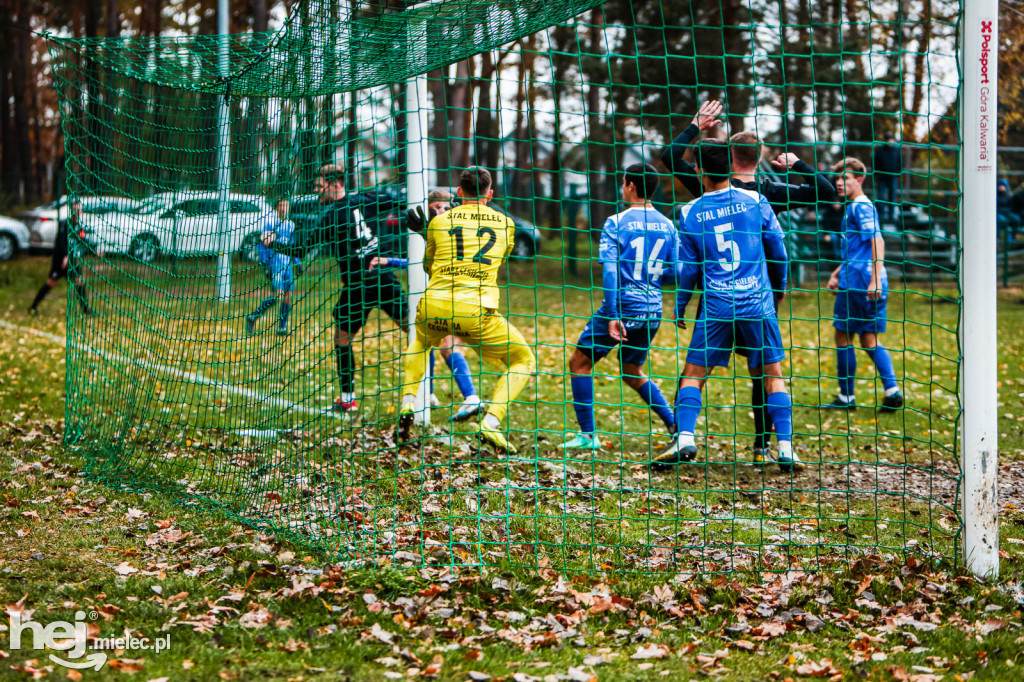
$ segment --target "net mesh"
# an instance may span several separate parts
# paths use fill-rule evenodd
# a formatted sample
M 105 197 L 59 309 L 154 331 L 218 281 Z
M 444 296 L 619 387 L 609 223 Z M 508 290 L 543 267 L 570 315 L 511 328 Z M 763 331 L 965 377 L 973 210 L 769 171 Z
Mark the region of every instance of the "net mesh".
M 271 34 L 50 41 L 65 138 L 68 195 L 85 209 L 71 231 L 71 274 L 86 287 L 90 315 L 71 294 L 68 333 L 67 437 L 99 480 L 214 506 L 338 559 L 401 564 L 488 564 L 580 570 L 721 572 L 835 567 L 876 552 L 953 558 L 957 539 L 958 311 L 958 3 L 941 1 L 814 3 L 441 0 L 409 8 L 395 3 L 299 2 L 283 29 Z M 663 156 L 709 98 L 725 103 L 720 124 L 702 135 L 752 131 L 765 145 L 756 180 L 815 187 L 815 171 L 854 156 L 870 168 L 864 187 L 878 209 L 889 280 L 885 334 L 905 408 L 876 414 L 887 395 L 869 354 L 857 349 L 856 411 L 819 410 L 840 391 L 830 274 L 842 262 L 845 204 L 818 191 L 775 201 L 788 255 L 789 289 L 778 311 L 799 471 L 754 459 L 756 399 L 743 358 L 712 374 L 703 392 L 695 461 L 661 469 L 649 465 L 671 442 L 665 426 L 614 350 L 592 368 L 596 449 L 559 449 L 579 427 L 576 345 L 604 299 L 599 240 L 607 218 L 623 210 L 622 169 L 635 162 L 654 163 L 662 177 L 652 205 L 677 226 L 691 195 L 685 170 L 693 151 Z M 484 362 L 488 349 L 464 337 L 455 349 L 466 365 L 437 352 L 432 391 L 440 405 L 410 443 L 396 445 L 407 367 L 410 278 L 423 263 L 414 250 L 407 274 L 393 259 L 409 259 L 406 185 L 412 156 L 425 150 L 429 188 L 453 190 L 461 169 L 479 163 L 494 174 L 495 206 L 515 221 L 513 248 L 498 271 L 499 315 L 520 331 L 534 366 L 505 359 L 524 385 L 498 429 L 516 449 L 501 450 L 479 437 L 479 417 L 452 423 L 469 381 L 486 403 L 508 378 L 504 365 Z M 676 285 L 665 283 L 663 311 L 643 368 L 672 405 L 699 313 L 691 302 L 683 330 L 672 321 Z M 317 185 L 324 164 L 337 164 L 346 200 Z M 426 74 L 429 97 L 410 109 L 407 80 Z M 787 152 L 811 165 L 802 172 L 768 163 Z M 410 139 L 413 118 L 426 113 L 426 144 Z M 275 217 L 280 198 L 288 198 L 287 224 Z M 391 261 L 368 272 L 373 254 Z

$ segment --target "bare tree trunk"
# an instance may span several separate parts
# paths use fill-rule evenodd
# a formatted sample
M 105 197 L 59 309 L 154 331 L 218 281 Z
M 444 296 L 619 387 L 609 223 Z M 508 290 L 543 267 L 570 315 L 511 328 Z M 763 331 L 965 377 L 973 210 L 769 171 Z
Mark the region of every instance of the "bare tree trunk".
M 750 108 L 750 89 L 746 87 L 748 80 L 747 74 L 748 64 L 744 57 L 726 56 L 723 75 L 727 96 L 730 131 L 735 132 L 743 130 L 745 123 L 745 117 Z M 746 37 L 747 33 L 739 24 L 741 12 L 741 8 L 745 6 L 744 0 L 722 0 L 721 7 L 723 51 L 727 55 L 740 55 L 747 54 L 749 49 Z
M 21 200 L 26 202 L 36 198 L 37 190 L 33 182 L 31 145 L 28 117 L 28 78 L 31 55 L 30 22 L 32 14 L 32 7 L 29 0 L 21 0 L 17 16 L 17 25 L 20 30 L 15 33 L 12 66 L 12 92 L 14 100 L 14 134 L 20 190 L 17 194 Z
M 492 52 L 488 51 L 481 54 L 481 67 L 478 87 L 480 92 L 476 126 L 474 138 L 475 157 L 478 164 L 482 164 L 491 171 L 497 184 L 499 177 L 495 172 L 498 166 L 500 146 L 491 96 L 492 84 L 497 71 Z
M 10 100 L 11 96 L 10 75 L 12 68 L 11 54 L 9 50 L 0 50 L 0 189 L 6 194 L 15 195 L 17 191 L 16 151 L 13 139 L 13 127 L 10 120 L 11 115 Z M 0 0 L 0 14 L 7 16 L 14 16 L 15 8 L 14 0 Z M 13 37 L 8 26 L 0 24 L 0 37 L 6 45 L 13 45 Z
M 403 89 L 396 83 L 390 89 L 391 112 L 395 122 L 396 138 L 395 171 L 392 178 L 393 182 L 400 184 L 405 184 L 405 171 L 407 167 L 407 144 L 408 138 L 407 123 L 408 117 L 404 110 L 404 101 L 402 103 Z
M 455 77 L 450 89 L 449 107 L 447 107 L 451 152 L 450 162 L 453 167 L 451 175 L 453 179 L 455 169 L 460 169 L 469 165 L 469 149 L 468 130 L 471 125 L 471 118 L 470 113 L 472 93 L 472 74 L 469 67 L 469 60 L 462 60 L 456 64 Z
M 587 154 L 588 193 L 589 199 L 588 210 L 591 231 L 600 230 L 604 221 L 602 215 L 605 211 L 600 200 L 604 193 L 598 152 L 595 147 L 595 152 Z M 587 74 L 588 85 L 586 97 L 588 137 L 595 136 L 601 127 L 599 112 L 600 96 L 596 74 Z M 602 8 L 599 6 L 592 11 L 588 51 L 591 56 L 601 55 L 605 52 L 602 40 L 605 18 Z
M 86 52 L 86 82 L 85 86 L 88 102 L 87 122 L 89 133 L 86 155 L 86 167 L 91 170 L 84 179 L 86 183 L 82 190 L 96 192 L 109 180 L 106 173 L 107 137 L 103 132 L 103 104 L 100 98 L 103 90 L 100 78 L 95 45 L 90 45 Z M 90 39 L 98 37 L 101 4 L 90 0 L 83 0 L 85 36 Z
M 564 225 L 563 209 L 564 193 L 562 172 L 561 127 L 562 100 L 564 92 L 563 85 L 567 79 L 568 69 L 572 62 L 569 54 L 575 47 L 575 33 L 564 26 L 554 28 L 553 34 L 555 54 L 551 57 L 553 70 L 552 97 L 554 104 L 553 149 L 549 159 L 549 165 L 552 175 L 552 189 L 556 200 L 551 202 L 549 217 L 550 226 L 554 229 L 561 230 Z
M 106 0 L 105 17 L 106 36 L 110 38 L 119 36 L 121 31 L 121 19 L 117 0 Z
M 447 116 L 448 106 L 447 66 L 428 73 L 428 88 L 430 93 L 434 116 L 431 126 L 430 138 L 434 141 L 435 149 L 435 161 L 438 183 L 447 184 L 450 178 L 448 122 Z
M 262 33 L 268 31 L 268 17 L 267 0 L 249 0 L 249 5 L 252 16 L 253 31 L 256 33 Z
M 544 165 L 541 161 L 541 156 L 536 117 L 536 104 L 538 95 L 536 71 L 537 59 L 537 35 L 533 34 L 527 38 L 527 48 L 529 56 L 527 76 L 528 87 L 527 94 L 527 132 L 529 140 L 530 158 L 530 181 L 529 196 L 542 199 L 540 207 L 535 202 L 528 210 L 532 210 L 531 219 L 539 224 L 543 200 L 551 198 L 544 196 L 542 178 L 544 171 Z M 557 199 L 557 192 L 553 190 L 554 195 Z
M 514 135 L 514 163 L 509 192 L 519 210 L 527 203 L 523 199 L 530 195 L 527 185 L 532 167 L 530 160 L 530 137 L 528 117 L 528 74 L 532 73 L 534 55 L 528 49 L 528 39 L 523 39 L 520 43 L 520 56 L 517 73 L 516 120 Z
M 914 63 L 914 82 L 911 105 L 908 110 L 912 112 L 921 112 L 923 102 L 924 88 L 927 87 L 925 70 L 927 56 L 930 49 L 930 38 L 932 30 L 932 14 L 930 1 L 926 0 L 921 18 L 921 26 L 920 41 L 917 47 Z M 905 141 L 912 141 L 917 139 L 914 129 L 915 117 L 905 117 L 901 138 Z

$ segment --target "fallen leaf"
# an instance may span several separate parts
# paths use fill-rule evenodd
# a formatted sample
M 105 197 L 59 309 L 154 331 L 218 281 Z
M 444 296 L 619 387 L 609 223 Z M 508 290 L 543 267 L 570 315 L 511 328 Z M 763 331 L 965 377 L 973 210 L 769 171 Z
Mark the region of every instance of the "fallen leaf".
M 253 629 L 258 629 L 266 626 L 271 619 L 271 615 L 264 607 L 258 607 L 242 615 L 239 621 L 239 625 L 244 628 Z
M 669 653 L 667 647 L 651 643 L 646 645 L 640 646 L 637 651 L 630 658 L 634 660 L 655 659 L 659 659 L 667 657 Z
M 381 642 L 389 645 L 393 643 L 394 635 L 382 628 L 379 623 L 374 623 L 369 632 L 370 635 Z

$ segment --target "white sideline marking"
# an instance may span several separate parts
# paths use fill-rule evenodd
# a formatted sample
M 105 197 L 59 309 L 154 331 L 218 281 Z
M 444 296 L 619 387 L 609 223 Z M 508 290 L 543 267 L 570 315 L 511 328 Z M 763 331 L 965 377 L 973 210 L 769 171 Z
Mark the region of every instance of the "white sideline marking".
M 146 361 L 106 352 L 84 344 L 73 344 L 73 347 L 104 358 L 109 361 L 129 364 L 174 375 L 193 383 L 221 389 L 228 393 L 255 399 L 259 402 L 265 402 L 275 406 L 315 416 L 327 416 L 325 412 L 279 398 L 264 395 L 256 391 L 210 379 L 201 374 L 185 371 L 171 366 Z M 33 328 L 17 325 L 0 319 L 0 326 L 17 331 L 32 334 L 64 346 L 68 346 L 66 338 Z

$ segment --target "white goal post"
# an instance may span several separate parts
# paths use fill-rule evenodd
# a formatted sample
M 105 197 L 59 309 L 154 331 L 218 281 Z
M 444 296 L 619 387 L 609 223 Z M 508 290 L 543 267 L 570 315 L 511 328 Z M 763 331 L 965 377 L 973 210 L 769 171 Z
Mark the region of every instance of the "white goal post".
M 961 362 L 960 366 L 962 506 L 963 526 L 962 543 L 964 563 L 976 575 L 985 579 L 999 576 L 998 481 L 997 302 L 997 217 L 996 213 L 997 147 L 998 0 L 963 0 L 964 14 L 961 28 L 960 163 L 962 198 L 959 212 L 961 251 Z

